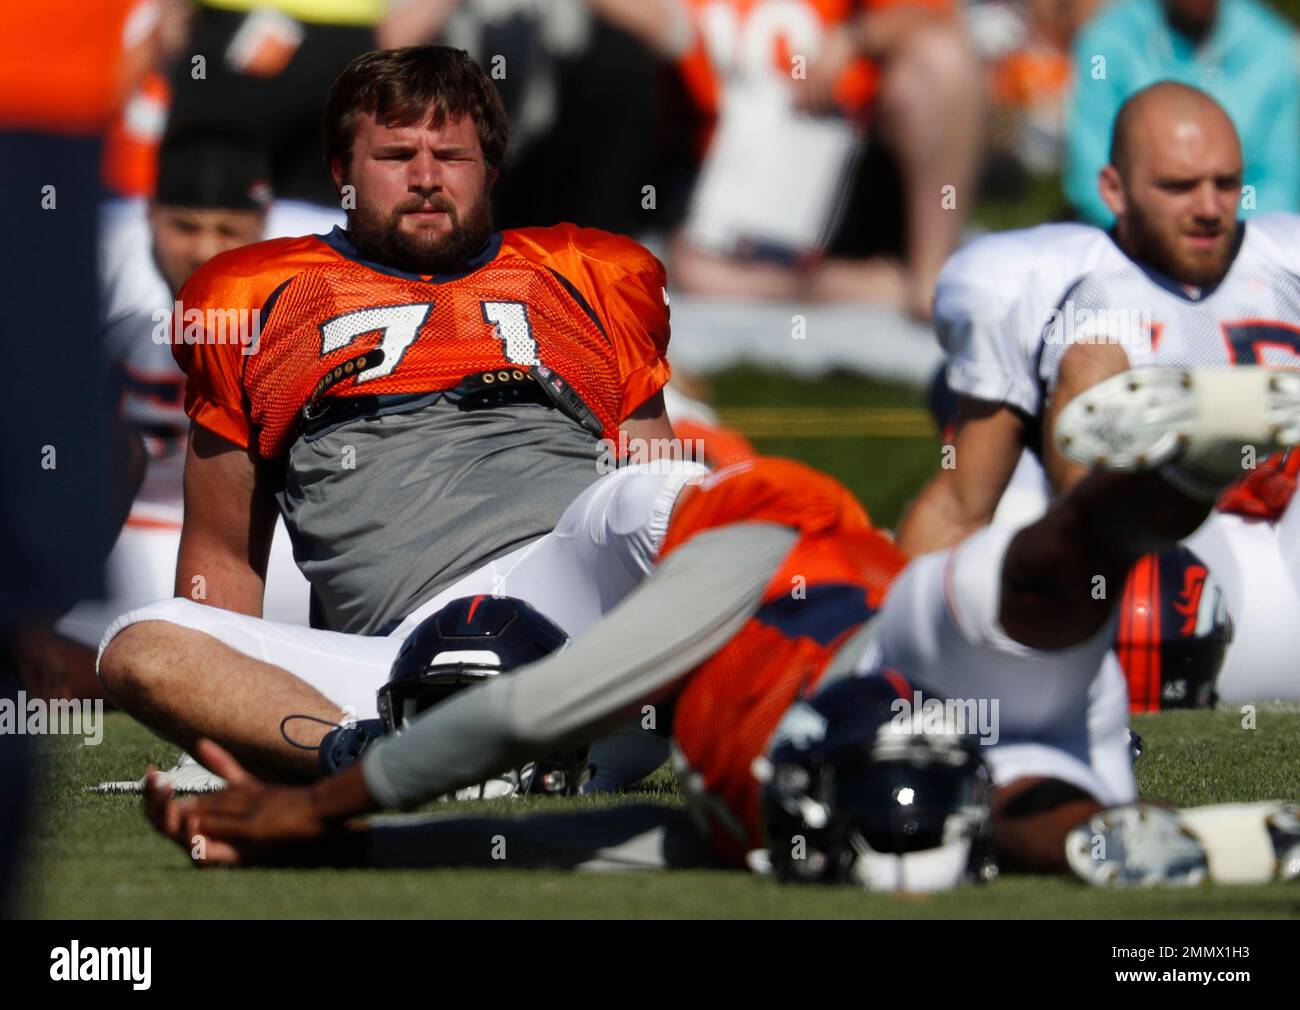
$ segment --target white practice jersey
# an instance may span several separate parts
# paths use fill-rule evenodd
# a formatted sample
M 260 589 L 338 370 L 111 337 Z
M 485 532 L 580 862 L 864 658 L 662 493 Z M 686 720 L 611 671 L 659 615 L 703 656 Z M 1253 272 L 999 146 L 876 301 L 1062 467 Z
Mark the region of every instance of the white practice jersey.
M 185 377 L 172 356 L 168 327 L 174 299 L 153 258 L 143 201 L 127 200 L 106 203 L 101 216 L 100 277 L 101 302 L 104 311 L 106 356 L 122 385 L 121 407 L 123 415 L 144 438 L 150 459 L 137 501 L 161 505 L 180 505 L 185 436 L 190 422 L 184 411 Z
M 1245 226 L 1239 249 L 1227 274 L 1217 286 L 1202 289 L 1180 284 L 1131 260 L 1100 267 L 1076 282 L 1066 293 L 1057 315 L 1044 330 L 1038 375 L 1047 394 L 1053 390 L 1063 355 L 1074 343 L 1113 343 L 1124 349 L 1131 365 L 1225 366 L 1234 364 L 1300 368 L 1300 216 L 1276 214 L 1256 216 Z
M 1129 262 L 1105 231 L 1089 226 L 1063 223 L 984 235 L 962 248 L 948 261 L 938 280 L 934 310 L 937 337 L 948 358 L 947 381 L 952 390 L 960 395 L 1008 405 L 1034 418 L 1041 413 L 1041 391 L 1037 368 L 1043 331 L 1053 311 L 1073 285 L 1094 270 L 1117 267 Z

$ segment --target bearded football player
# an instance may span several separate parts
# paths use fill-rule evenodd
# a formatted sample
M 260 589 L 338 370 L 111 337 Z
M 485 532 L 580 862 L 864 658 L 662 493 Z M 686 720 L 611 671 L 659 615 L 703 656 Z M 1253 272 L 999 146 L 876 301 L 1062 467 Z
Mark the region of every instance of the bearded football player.
M 1132 366 L 1256 365 L 1289 369 L 1300 367 L 1300 217 L 1259 206 L 1242 186 L 1242 147 L 1230 117 L 1209 94 L 1168 80 L 1138 91 L 1125 102 L 1113 126 L 1110 162 L 1098 175 L 1099 193 L 1117 217 L 1112 232 L 1076 224 L 1052 224 L 979 238 L 952 258 L 940 278 L 935 308 L 937 334 L 948 356 L 945 381 L 960 397 L 951 438 L 959 465 L 939 471 L 899 526 L 899 543 L 910 555 L 940 549 L 992 521 L 1022 523 L 1040 515 L 1048 500 L 1081 480 L 1087 469 L 1055 450 L 1051 432 L 1060 413 L 1083 389 Z M 1225 701 L 1300 696 L 1293 658 L 1300 645 L 1300 588 L 1294 575 L 1300 550 L 1300 510 L 1290 507 L 1300 458 L 1255 459 L 1248 454 L 1241 459 L 1241 480 L 1225 493 L 1216 512 L 1186 543 L 1198 560 L 1182 570 L 1207 569 L 1222 590 L 1234 626 L 1219 685 Z M 1158 707 L 1187 699 L 1181 684 L 1147 676 L 1149 663 L 1128 666 L 1136 708 Z M 1175 602 L 1166 593 L 1155 609 Z
M 488 202 L 507 149 L 507 122 L 492 81 L 463 51 L 426 45 L 358 57 L 332 85 L 323 115 L 328 167 L 348 215 L 348 227 L 323 235 L 263 242 L 215 257 L 185 284 L 174 321 L 173 352 L 187 376 L 186 410 L 192 422 L 185 466 L 185 517 L 176 576 L 176 598 L 126 613 L 110 628 L 101 647 L 100 676 L 110 698 L 183 748 L 208 735 L 269 776 L 314 776 L 322 734 L 347 718 L 375 716 L 375 694 L 406 634 L 453 598 L 476 594 L 512 595 L 577 635 L 625 597 L 650 571 L 676 497 L 703 466 L 664 458 L 602 474 L 608 444 L 666 445 L 674 436 L 663 406 L 669 324 L 664 272 L 656 258 L 628 238 L 569 225 L 495 232 Z M 298 564 L 312 586 L 313 629 L 294 628 L 261 620 L 268 543 L 277 513 L 285 518 Z M 306 644 L 319 661 L 290 673 L 280 658 Z M 235 339 L 222 327 L 231 316 L 257 321 L 250 339 Z M 620 779 L 615 751 L 597 746 L 593 758 Z

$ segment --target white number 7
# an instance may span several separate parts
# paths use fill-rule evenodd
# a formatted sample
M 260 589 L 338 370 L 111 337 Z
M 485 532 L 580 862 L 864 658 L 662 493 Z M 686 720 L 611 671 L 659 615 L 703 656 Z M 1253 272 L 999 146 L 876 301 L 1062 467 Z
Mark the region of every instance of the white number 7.
M 321 326 L 321 357 L 347 346 L 360 335 L 382 330 L 383 336 L 379 348 L 383 353 L 383 360 L 376 365 L 357 373 L 356 384 L 390 375 L 397 366 L 428 316 L 432 303 L 413 304 L 364 309 L 334 318 Z

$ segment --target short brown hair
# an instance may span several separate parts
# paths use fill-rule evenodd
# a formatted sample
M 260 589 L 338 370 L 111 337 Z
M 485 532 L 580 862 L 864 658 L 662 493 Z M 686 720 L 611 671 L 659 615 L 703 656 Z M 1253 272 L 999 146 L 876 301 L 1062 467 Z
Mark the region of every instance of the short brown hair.
M 347 166 L 360 114 L 374 114 L 381 123 L 393 126 L 413 126 L 431 119 L 435 127 L 441 127 L 447 119 L 468 115 L 474 122 L 488 168 L 499 169 L 505 154 L 508 138 L 508 124 L 504 105 L 492 81 L 465 51 L 449 47 L 425 45 L 370 52 L 355 58 L 335 81 L 326 100 L 323 122 L 324 149 L 327 165 L 337 157 Z

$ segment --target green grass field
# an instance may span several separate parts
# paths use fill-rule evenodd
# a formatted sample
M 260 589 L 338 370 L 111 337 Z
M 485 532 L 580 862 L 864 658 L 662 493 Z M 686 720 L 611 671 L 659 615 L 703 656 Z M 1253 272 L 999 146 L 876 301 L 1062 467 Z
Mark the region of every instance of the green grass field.
M 83 788 L 100 781 L 137 778 L 147 764 L 170 765 L 176 751 L 121 714 L 111 714 L 100 747 L 87 747 L 69 738 L 45 738 L 43 822 L 32 835 L 27 914 L 54 918 L 395 917 L 772 917 L 959 918 L 1300 917 L 1300 886 L 1130 893 L 1101 892 L 1069 881 L 1007 875 L 990 886 L 927 897 L 870 895 L 847 889 L 787 888 L 745 874 L 701 871 L 604 877 L 512 869 L 439 871 L 193 870 L 185 854 L 153 834 L 140 813 L 138 797 L 89 795 Z M 804 459 L 840 478 L 864 501 L 878 522 L 890 525 L 938 462 L 938 440 L 922 415 L 919 393 L 842 375 L 807 383 L 749 369 L 736 369 L 711 381 L 711 397 L 728 418 L 749 423 L 760 451 Z M 1257 712 L 1255 729 L 1244 729 L 1239 711 L 1165 713 L 1134 720 L 1147 748 L 1136 769 L 1142 793 L 1181 805 L 1300 796 L 1300 709 L 1265 707 Z M 628 798 L 678 803 L 671 779 L 661 771 Z M 478 805 L 487 813 L 536 809 L 541 800 Z M 546 810 L 593 802 L 552 800 Z

